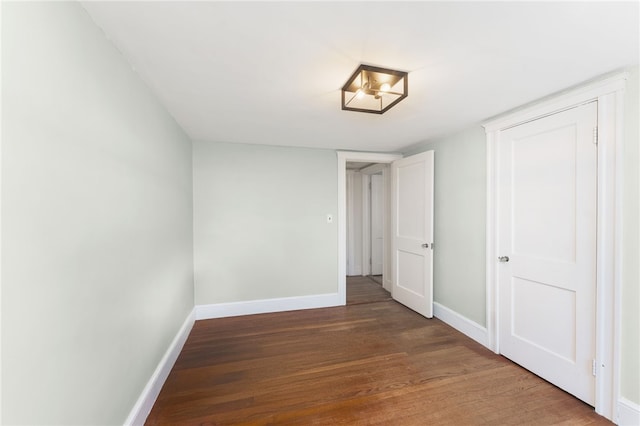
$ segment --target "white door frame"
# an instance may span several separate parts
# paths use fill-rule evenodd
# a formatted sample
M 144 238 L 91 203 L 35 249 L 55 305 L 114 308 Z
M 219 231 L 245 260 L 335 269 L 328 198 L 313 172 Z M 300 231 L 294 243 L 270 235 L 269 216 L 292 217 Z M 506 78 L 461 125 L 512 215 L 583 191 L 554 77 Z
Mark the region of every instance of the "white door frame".
M 360 170 L 362 177 L 362 211 L 363 215 L 362 226 L 362 276 L 371 275 L 372 266 L 368 261 L 371 257 L 371 185 L 371 175 L 377 174 L 381 174 L 385 185 L 383 193 L 383 205 L 387 206 L 388 201 L 386 192 L 386 180 L 388 177 L 388 164 L 377 163 Z M 383 213 L 383 230 L 386 230 L 388 223 L 387 215 Z
M 1 272 L 2 268 L 1 256 L 2 246 L 2 240 L 1 231 L 2 227 L 1 208 L 1 200 L 0 203 L 0 307 L 2 303 L 2 284 L 1 280 L 2 274 Z M 1 334 L 2 326 L 2 321 L 1 319 L 2 315 L 0 315 L 0 367 L 1 367 L 2 363 L 2 332 Z M 2 188 L 1 178 L 2 174 L 1 172 L 2 156 L 2 148 L 1 137 L 0 140 L 0 189 Z M 2 422 L 2 386 L 0 386 L 0 425 Z M 2 17 L 2 3 L 0 0 L 0 22 Z M 2 382 L 2 369 L 0 368 L 0 385 Z M 1 80 L 1 71 L 2 67 L 0 58 L 0 82 Z M 0 117 L 2 117 L 2 112 L 1 101 L 0 104 Z M 0 190 L 0 200 L 2 199 Z
M 347 151 L 337 151 L 338 175 L 338 275 L 337 279 L 338 287 L 338 300 L 340 305 L 346 305 L 346 220 L 347 216 L 346 211 L 346 163 L 350 161 L 360 162 L 383 163 L 390 163 L 403 157 L 399 154 L 390 154 L 363 152 Z
M 361 169 L 362 179 L 362 204 L 361 209 L 362 213 L 361 228 L 362 241 L 361 242 L 362 276 L 367 276 L 371 274 L 371 265 L 369 261 L 371 258 L 371 206 L 370 202 L 371 198 L 370 181 L 371 183 L 370 174 L 362 173 Z
M 360 203 L 355 202 L 357 191 L 362 191 L 362 184 L 355 185 L 356 176 L 362 174 L 355 170 L 347 170 L 345 184 L 347 189 L 346 196 L 346 208 L 347 216 L 345 217 L 347 241 L 346 252 L 346 256 L 347 260 L 346 269 L 348 276 L 360 275 L 364 275 L 364 263 L 362 257 L 356 262 L 357 255 L 362 253 L 362 246 L 359 251 L 355 249 L 361 242 L 362 234 L 357 242 L 355 237 L 356 227 L 361 228 L 362 217 L 355 217 L 355 206 L 360 207 Z M 360 192 L 362 199 L 365 193 Z M 361 216 L 365 213 L 361 211 Z
M 499 296 L 497 281 L 498 184 L 496 171 L 498 166 L 497 150 L 502 130 L 586 103 L 598 101 L 598 136 L 597 219 L 596 336 L 596 360 L 597 366 L 595 411 L 611 420 L 617 419 L 617 403 L 619 390 L 620 318 L 622 216 L 623 118 L 624 90 L 628 72 L 617 73 L 488 122 L 484 124 L 487 137 L 487 171 L 486 280 L 487 326 L 489 347 L 497 353 L 501 352 L 498 336 L 499 315 L 497 311 Z

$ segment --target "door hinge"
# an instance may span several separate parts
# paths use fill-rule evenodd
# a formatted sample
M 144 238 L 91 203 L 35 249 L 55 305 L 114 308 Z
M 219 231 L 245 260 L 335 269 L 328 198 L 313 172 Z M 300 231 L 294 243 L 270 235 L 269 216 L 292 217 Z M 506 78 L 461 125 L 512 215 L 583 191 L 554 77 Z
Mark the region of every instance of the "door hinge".
M 369 258 L 369 264 L 372 265 L 372 258 Z
M 593 143 L 597 145 L 598 143 L 598 128 L 596 125 L 593 130 Z
M 592 375 L 595 376 L 596 376 L 597 372 L 597 364 L 595 359 L 593 359 L 592 362 Z

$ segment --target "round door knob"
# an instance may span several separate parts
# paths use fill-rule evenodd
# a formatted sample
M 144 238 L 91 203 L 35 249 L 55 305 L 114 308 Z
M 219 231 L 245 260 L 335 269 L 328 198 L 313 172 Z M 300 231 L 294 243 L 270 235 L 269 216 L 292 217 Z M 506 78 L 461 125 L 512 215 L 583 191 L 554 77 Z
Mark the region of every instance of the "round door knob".
M 509 257 L 507 256 L 502 256 L 498 257 L 498 259 L 500 262 L 509 262 Z
M 422 245 L 423 248 L 428 248 L 429 246 L 429 244 L 427 243 L 425 243 L 423 244 Z

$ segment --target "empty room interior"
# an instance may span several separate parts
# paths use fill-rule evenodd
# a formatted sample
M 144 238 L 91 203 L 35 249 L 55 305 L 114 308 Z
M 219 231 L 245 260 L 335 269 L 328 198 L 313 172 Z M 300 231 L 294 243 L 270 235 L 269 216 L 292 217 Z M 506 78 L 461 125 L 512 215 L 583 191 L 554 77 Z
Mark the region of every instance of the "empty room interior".
M 544 424 L 640 424 L 640 117 L 639 106 L 640 2 L 439 2 L 7 1 L 0 1 L 1 45 L 0 252 L 0 424 L 8 425 L 312 424 L 449 425 Z

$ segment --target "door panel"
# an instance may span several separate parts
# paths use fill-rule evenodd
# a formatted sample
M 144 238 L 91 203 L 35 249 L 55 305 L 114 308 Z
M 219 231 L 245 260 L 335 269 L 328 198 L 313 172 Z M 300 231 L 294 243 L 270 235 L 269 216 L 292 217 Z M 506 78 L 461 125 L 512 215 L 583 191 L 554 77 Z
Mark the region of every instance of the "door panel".
M 392 295 L 394 299 L 428 318 L 433 317 L 433 294 L 432 281 L 433 253 L 432 249 L 433 235 L 433 183 L 434 151 L 429 151 L 392 162 L 393 213 L 392 218 L 393 227 L 392 274 L 393 278 Z
M 595 102 L 514 127 L 502 132 L 499 144 L 499 189 L 498 248 L 500 256 L 508 256 L 510 260 L 499 265 L 499 344 L 501 353 L 542 377 L 590 404 L 595 404 L 595 379 L 592 373 L 592 361 L 595 357 L 596 207 L 597 148 L 593 141 L 593 133 L 597 123 L 597 106 Z
M 511 142 L 512 161 L 513 251 L 524 255 L 570 262 L 575 262 L 576 176 L 576 123 L 568 122 L 561 127 L 549 129 L 536 134 L 516 139 Z M 554 231 L 554 238 L 548 238 L 548 231 Z M 535 127 L 543 123 L 536 123 L 527 127 Z
M 399 163 L 404 160 L 397 160 L 396 171 L 398 196 L 397 200 L 398 204 L 398 210 L 402 215 L 397 228 L 399 236 L 410 239 L 413 238 L 422 238 L 426 236 L 426 217 L 425 204 L 426 190 L 425 185 L 426 165 L 421 161 L 410 160 L 405 166 Z
M 397 281 L 399 286 L 404 290 L 411 293 L 418 298 L 424 298 L 426 291 L 425 286 L 423 282 L 426 272 L 425 268 L 424 255 L 415 254 L 401 249 L 397 250 L 398 277 Z
M 513 319 L 512 332 L 515 337 L 546 351 L 570 361 L 575 360 L 575 339 L 566 339 L 565 336 L 573 335 L 576 325 L 575 292 L 562 288 L 547 284 L 514 277 L 512 281 L 512 310 L 511 314 Z M 535 322 L 529 319 L 536 318 Z

